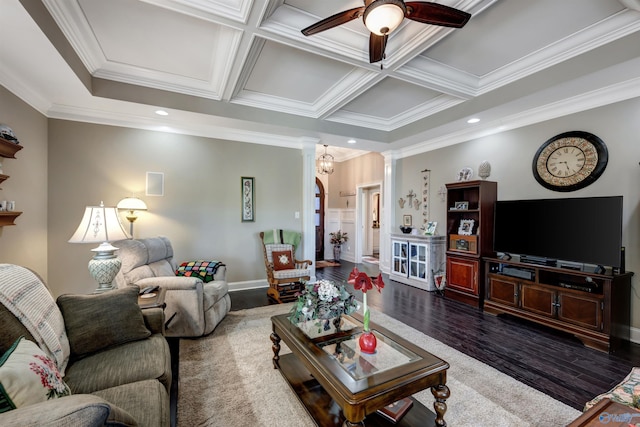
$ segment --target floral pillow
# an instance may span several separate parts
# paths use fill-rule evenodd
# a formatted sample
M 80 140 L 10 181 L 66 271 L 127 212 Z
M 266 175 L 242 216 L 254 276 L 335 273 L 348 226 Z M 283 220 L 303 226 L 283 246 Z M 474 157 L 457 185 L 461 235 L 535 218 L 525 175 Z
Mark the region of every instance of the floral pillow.
M 49 399 L 57 398 L 71 394 L 69 387 L 63 380 L 55 364 L 35 343 L 20 337 L 0 359 L 0 414 L 27 405 L 43 402 Z
M 279 270 L 291 269 L 295 269 L 294 260 L 292 255 L 292 251 L 289 250 L 285 251 L 273 251 L 272 256 L 273 258 L 274 270 L 278 271 Z

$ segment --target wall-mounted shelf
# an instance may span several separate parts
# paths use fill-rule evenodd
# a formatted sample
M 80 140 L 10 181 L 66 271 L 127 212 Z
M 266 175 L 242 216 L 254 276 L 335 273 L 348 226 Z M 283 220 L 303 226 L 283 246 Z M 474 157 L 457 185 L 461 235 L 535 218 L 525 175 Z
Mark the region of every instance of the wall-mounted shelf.
M 0 184 L 5 181 L 5 180 L 9 178 L 9 177 L 10 176 L 6 175 L 0 173 Z
M 16 158 L 15 155 L 17 152 L 23 148 L 23 146 L 10 142 L 3 138 L 0 138 L 0 156 L 7 158 Z
M 11 211 L 13 212 L 0 212 L 0 226 L 3 226 L 16 225 L 14 222 L 17 217 L 23 213 L 21 212 Z

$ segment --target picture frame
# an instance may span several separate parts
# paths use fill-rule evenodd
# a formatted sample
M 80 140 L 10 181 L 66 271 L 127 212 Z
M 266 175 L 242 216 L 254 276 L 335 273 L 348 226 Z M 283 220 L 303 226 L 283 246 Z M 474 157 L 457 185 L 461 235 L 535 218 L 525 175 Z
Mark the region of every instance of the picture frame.
M 403 215 L 403 226 L 412 226 L 412 216 L 407 214 L 405 215 Z
M 469 206 L 469 202 L 467 201 L 459 201 L 454 203 L 454 210 L 468 210 Z
M 435 221 L 428 221 L 426 225 L 425 231 L 424 234 L 427 235 L 433 236 L 436 235 L 437 222 Z
M 255 212 L 254 189 L 255 186 L 254 177 L 241 177 L 241 214 L 242 222 L 255 222 Z
M 462 219 L 461 218 L 459 227 L 458 232 L 459 235 L 472 235 L 473 233 L 473 228 L 475 221 L 472 219 Z

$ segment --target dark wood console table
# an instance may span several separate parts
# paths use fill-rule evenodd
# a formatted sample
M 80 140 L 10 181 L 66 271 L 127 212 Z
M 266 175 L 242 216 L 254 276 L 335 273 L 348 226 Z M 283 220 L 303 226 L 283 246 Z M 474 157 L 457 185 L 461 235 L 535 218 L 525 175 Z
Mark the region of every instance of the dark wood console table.
M 492 258 L 485 258 L 485 277 L 486 289 L 484 311 L 493 314 L 506 313 L 530 320 L 573 334 L 587 346 L 603 351 L 612 352 L 630 339 L 630 293 L 632 272 L 613 275 L 596 274 L 568 269 L 509 261 Z

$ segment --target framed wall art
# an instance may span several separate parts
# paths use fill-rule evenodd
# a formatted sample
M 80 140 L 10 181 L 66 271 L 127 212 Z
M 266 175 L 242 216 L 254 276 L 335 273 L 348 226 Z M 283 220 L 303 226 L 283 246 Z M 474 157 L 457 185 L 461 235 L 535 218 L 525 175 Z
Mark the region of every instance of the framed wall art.
M 429 221 L 426 226 L 424 234 L 427 235 L 432 235 L 432 236 L 436 235 L 437 222 L 435 221 Z
M 412 216 L 410 215 L 403 215 L 403 226 L 412 226 Z
M 255 221 L 255 214 L 254 191 L 254 177 L 241 177 L 242 217 L 242 222 L 251 222 Z

